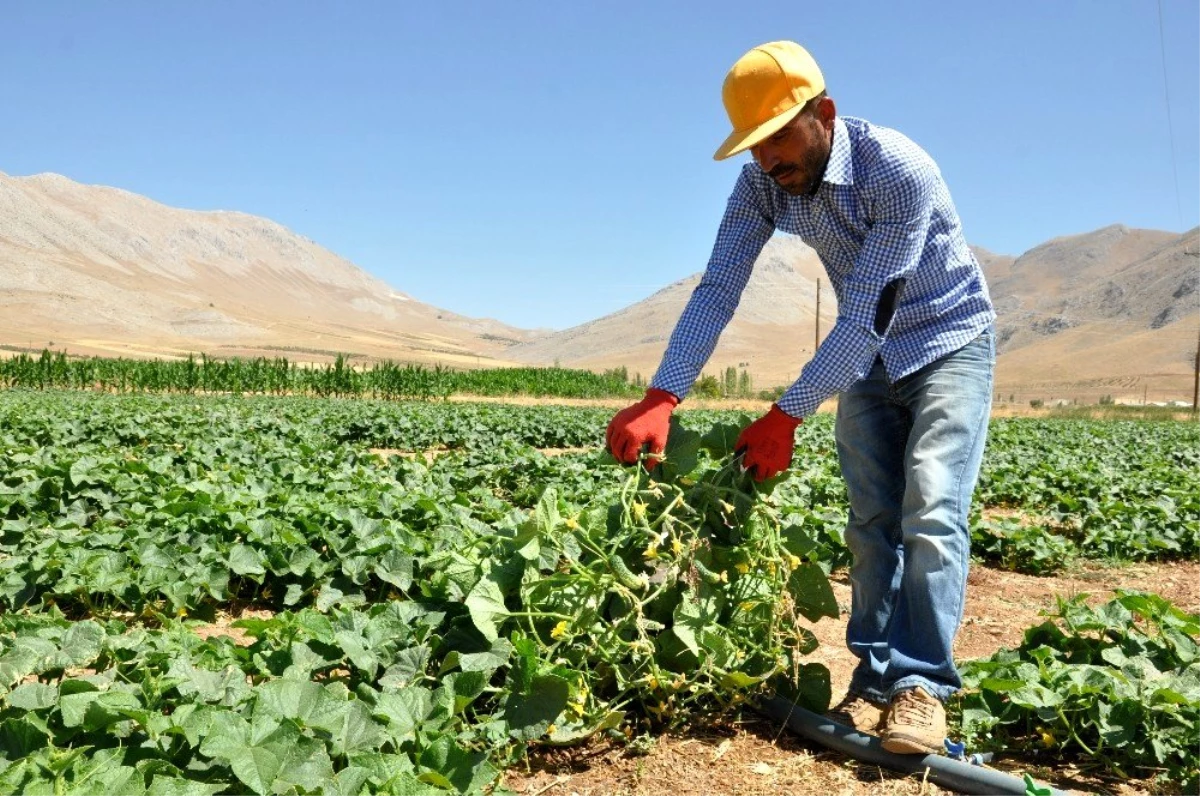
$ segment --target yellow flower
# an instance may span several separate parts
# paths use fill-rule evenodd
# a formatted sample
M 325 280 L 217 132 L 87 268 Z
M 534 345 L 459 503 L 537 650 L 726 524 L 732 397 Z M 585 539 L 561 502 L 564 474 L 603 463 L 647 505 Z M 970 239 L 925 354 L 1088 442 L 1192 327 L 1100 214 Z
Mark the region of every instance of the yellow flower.
M 786 554 L 786 558 L 787 564 L 790 569 L 795 569 L 799 567 L 802 561 L 796 556 L 789 553 L 790 554 Z
M 547 727 L 546 734 L 551 735 L 556 731 L 556 727 L 553 723 Z
M 748 563 L 740 562 L 735 564 L 735 568 L 740 574 L 744 575 L 748 573 L 749 569 Z
M 1041 732 L 1041 737 L 1043 745 L 1048 748 L 1053 747 L 1056 743 L 1056 738 L 1052 733 L 1043 729 Z
M 565 524 L 566 528 L 573 530 L 579 529 L 580 525 L 577 519 L 573 517 L 566 519 Z
M 563 620 L 558 622 L 552 630 L 550 634 L 553 639 L 558 639 L 564 636 L 567 630 L 567 620 Z
M 651 541 L 643 553 L 643 557 L 648 560 L 657 559 L 658 555 L 657 545 L 658 546 L 657 541 Z
M 683 547 L 682 542 L 678 538 L 672 539 L 672 549 L 673 553 L 677 556 L 681 554 Z
M 730 514 L 735 513 L 735 507 L 729 503 L 721 499 L 719 502 L 722 509 L 725 513 Z
M 585 683 L 580 682 L 575 696 L 568 706 L 577 718 L 582 718 L 585 711 L 586 702 L 589 691 Z
M 640 520 L 644 519 L 647 506 L 644 502 L 637 501 L 632 504 L 632 512 L 635 519 L 640 521 Z

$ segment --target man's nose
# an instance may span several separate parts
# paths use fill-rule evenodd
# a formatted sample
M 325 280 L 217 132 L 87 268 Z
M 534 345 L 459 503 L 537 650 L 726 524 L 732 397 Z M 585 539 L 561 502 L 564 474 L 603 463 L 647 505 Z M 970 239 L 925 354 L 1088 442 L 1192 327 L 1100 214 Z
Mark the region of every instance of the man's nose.
M 759 144 L 751 147 L 752 155 L 758 163 L 761 169 L 766 172 L 770 172 L 781 161 L 778 155 L 771 147 L 764 144 Z

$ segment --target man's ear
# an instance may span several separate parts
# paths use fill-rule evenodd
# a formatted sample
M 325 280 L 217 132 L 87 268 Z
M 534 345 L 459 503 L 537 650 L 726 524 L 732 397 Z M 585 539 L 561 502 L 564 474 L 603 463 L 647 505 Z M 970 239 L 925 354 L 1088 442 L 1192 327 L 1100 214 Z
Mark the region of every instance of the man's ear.
M 832 131 L 837 113 L 835 101 L 829 96 L 819 99 L 816 110 L 818 119 L 823 127 L 828 131 Z

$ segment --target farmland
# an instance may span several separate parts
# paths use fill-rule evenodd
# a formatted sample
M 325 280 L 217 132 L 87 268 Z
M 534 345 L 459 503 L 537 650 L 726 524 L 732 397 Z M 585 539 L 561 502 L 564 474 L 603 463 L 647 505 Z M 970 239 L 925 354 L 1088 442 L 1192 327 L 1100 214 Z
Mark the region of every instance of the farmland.
M 611 410 L 274 396 L 160 395 L 11 390 L 0 392 L 0 682 L 3 792 L 471 792 L 494 787 L 532 751 L 605 742 L 636 747 L 661 734 L 734 717 L 759 689 L 781 677 L 798 687 L 797 699 L 819 710 L 831 695 L 830 674 L 816 659 L 818 628 L 840 613 L 835 580 L 849 560 L 840 535 L 847 511 L 828 416 L 820 414 L 798 430 L 796 464 L 787 477 L 756 490 L 732 460 L 730 446 L 746 417 L 730 411 L 682 411 L 664 467 L 652 477 L 613 465 L 599 449 Z M 1195 784 L 1194 736 L 1200 716 L 1196 617 L 1155 597 L 1130 592 L 1098 607 L 1068 601 L 1016 650 L 966 668 L 975 689 L 959 708 L 972 746 L 1098 758 L 1106 770 L 1176 789 Z M 1038 577 L 1059 574 L 1088 561 L 1113 565 L 1194 560 L 1200 550 L 1200 433 L 1195 424 L 995 419 L 972 524 L 974 554 L 990 568 Z M 1125 753 L 1131 726 L 1155 728 L 1150 752 Z M 1136 674 L 1159 684 L 1142 692 L 1129 683 Z

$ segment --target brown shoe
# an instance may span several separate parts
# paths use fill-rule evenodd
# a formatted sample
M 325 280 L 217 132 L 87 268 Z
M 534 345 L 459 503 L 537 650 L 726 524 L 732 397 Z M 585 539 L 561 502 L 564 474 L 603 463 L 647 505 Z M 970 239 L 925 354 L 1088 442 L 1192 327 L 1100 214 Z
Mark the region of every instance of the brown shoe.
M 829 718 L 841 724 L 852 727 L 859 732 L 865 733 L 876 734 L 883 728 L 886 714 L 886 705 L 873 702 L 860 695 L 850 693 L 836 706 L 826 714 Z
M 885 750 L 896 754 L 939 753 L 944 751 L 944 741 L 947 731 L 945 710 L 941 701 L 919 687 L 898 692 L 890 703 L 886 725 L 882 734 L 882 745 Z

